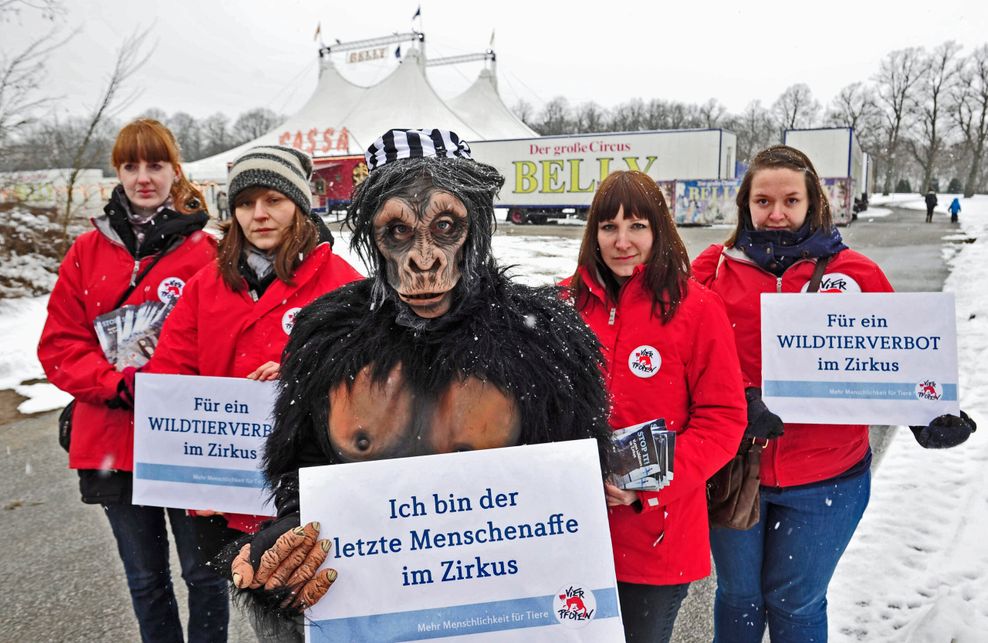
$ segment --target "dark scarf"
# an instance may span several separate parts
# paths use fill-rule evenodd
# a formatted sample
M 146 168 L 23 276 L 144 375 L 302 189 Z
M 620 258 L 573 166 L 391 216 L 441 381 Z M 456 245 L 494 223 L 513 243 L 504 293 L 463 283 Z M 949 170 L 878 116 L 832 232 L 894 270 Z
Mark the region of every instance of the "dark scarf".
M 130 208 L 122 187 L 118 186 L 112 193 L 108 202 L 104 209 L 111 227 L 117 234 L 121 242 L 135 258 L 139 259 L 156 254 L 171 247 L 186 237 L 204 228 L 208 220 L 208 214 L 202 210 L 188 214 L 182 214 L 170 208 L 162 208 L 145 226 L 143 239 L 139 241 L 129 217 Z
M 837 228 L 833 227 L 829 232 L 822 229 L 812 230 L 808 221 L 796 231 L 780 230 L 759 230 L 743 229 L 739 234 L 734 246 L 740 249 L 753 261 L 762 268 L 780 277 L 792 265 L 799 260 L 831 256 L 847 248 Z

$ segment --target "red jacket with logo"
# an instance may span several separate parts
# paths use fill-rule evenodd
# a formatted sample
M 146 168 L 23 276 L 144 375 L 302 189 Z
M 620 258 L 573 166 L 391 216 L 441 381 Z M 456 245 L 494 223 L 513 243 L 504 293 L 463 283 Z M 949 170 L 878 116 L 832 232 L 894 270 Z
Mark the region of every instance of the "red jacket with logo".
M 244 377 L 268 361 L 279 362 L 297 312 L 318 297 L 352 281 L 362 279 L 361 275 L 343 259 L 333 253 L 328 242 L 316 247 L 295 271 L 292 286 L 276 278 L 255 302 L 248 289 L 235 292 L 222 280 L 216 262 L 202 269 L 186 286 L 182 298 L 166 321 L 155 353 L 143 372 L 230 377 Z M 229 526 L 251 532 L 258 522 L 256 517 L 226 513 Z
M 611 398 L 610 427 L 618 429 L 662 417 L 668 428 L 677 432 L 672 483 L 658 492 L 639 492 L 640 510 L 626 505 L 609 508 L 609 519 L 618 581 L 655 585 L 688 583 L 710 574 L 710 555 L 705 482 L 735 454 L 746 424 L 746 405 L 730 326 L 720 298 L 692 280 L 675 316 L 665 325 L 653 307 L 653 297 L 643 288 L 643 268 L 639 266 L 621 289 L 618 303 L 608 301 L 604 288 L 584 270 L 580 273 L 591 294 L 580 314 L 601 341 L 605 364 L 605 379 Z
M 760 294 L 775 292 L 797 293 L 806 290 L 815 267 L 815 259 L 799 260 L 778 277 L 755 264 L 741 250 L 712 245 L 693 261 L 694 276 L 722 297 L 734 329 L 737 349 L 746 386 L 761 386 L 761 345 Z M 869 449 L 867 425 L 832 425 L 786 424 L 783 436 L 770 442 L 763 452 L 761 470 L 762 485 L 788 487 L 826 480 L 847 471 L 865 457 Z M 847 248 L 831 257 L 818 290 L 822 293 L 859 292 L 893 292 L 892 286 L 877 264 L 861 254 Z
M 75 397 L 69 463 L 72 469 L 109 469 L 133 471 L 133 415 L 131 411 L 107 408 L 106 401 L 117 398 L 117 388 L 122 376 L 105 358 L 94 328 L 94 318 L 110 311 L 129 286 L 131 278 L 144 270 L 158 256 L 153 254 L 137 261 L 108 225 L 106 216 L 93 220 L 97 228 L 78 237 L 67 253 L 59 269 L 59 276 L 48 302 L 48 315 L 38 347 L 38 356 L 50 382 Z M 196 231 L 165 254 L 122 305 L 138 305 L 146 301 L 163 301 L 182 293 L 183 286 L 203 266 L 216 260 L 216 241 L 206 232 Z

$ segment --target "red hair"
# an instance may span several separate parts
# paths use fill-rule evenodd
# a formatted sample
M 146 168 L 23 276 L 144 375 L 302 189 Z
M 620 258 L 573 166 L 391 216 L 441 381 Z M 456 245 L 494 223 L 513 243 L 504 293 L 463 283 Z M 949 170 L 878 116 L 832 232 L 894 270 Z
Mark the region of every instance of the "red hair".
M 137 163 L 141 161 L 167 163 L 172 166 L 176 174 L 176 179 L 171 188 L 171 195 L 176 211 L 186 214 L 204 209 L 205 200 L 200 191 L 186 179 L 181 169 L 181 159 L 178 144 L 172 132 L 159 121 L 152 119 L 138 119 L 123 127 L 116 138 L 111 155 L 111 164 L 118 169 L 126 163 Z

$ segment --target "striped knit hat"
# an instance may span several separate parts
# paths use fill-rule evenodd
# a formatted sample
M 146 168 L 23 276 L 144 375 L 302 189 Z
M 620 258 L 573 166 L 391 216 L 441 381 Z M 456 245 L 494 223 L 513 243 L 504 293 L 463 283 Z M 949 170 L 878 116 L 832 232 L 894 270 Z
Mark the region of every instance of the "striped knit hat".
M 375 141 L 365 152 L 365 157 L 369 171 L 373 170 L 398 159 L 431 157 L 450 158 L 455 157 L 472 159 L 469 145 L 454 132 L 440 129 L 392 129 Z
M 312 171 L 312 160 L 305 152 L 289 147 L 272 145 L 253 147 L 235 160 L 229 170 L 228 179 L 228 197 L 231 210 L 235 208 L 237 195 L 244 190 L 255 187 L 264 187 L 278 191 L 293 201 L 306 216 L 311 216 L 312 198 L 309 181 Z

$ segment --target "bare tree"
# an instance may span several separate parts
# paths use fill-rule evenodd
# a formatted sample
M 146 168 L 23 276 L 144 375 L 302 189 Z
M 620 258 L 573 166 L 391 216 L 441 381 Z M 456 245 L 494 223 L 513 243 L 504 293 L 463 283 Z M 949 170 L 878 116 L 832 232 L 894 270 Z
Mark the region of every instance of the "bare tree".
M 564 134 L 571 133 L 573 125 L 570 115 L 570 110 L 568 101 L 564 97 L 558 96 L 546 103 L 538 117 L 536 130 L 543 135 Z
M 714 128 L 720 127 L 727 113 L 726 107 L 714 98 L 710 98 L 704 103 L 696 107 L 697 123 L 697 127 Z
M 156 107 L 152 107 L 143 111 L 139 116 L 139 118 L 150 119 L 155 120 L 163 124 L 167 122 L 168 116 L 164 110 Z
M 203 157 L 203 139 L 201 125 L 194 117 L 185 112 L 177 112 L 167 119 L 167 125 L 174 135 L 181 151 L 183 160 L 193 161 Z
M 0 0 L 0 20 L 7 20 L 11 16 L 19 15 L 24 9 L 39 11 L 44 19 L 54 21 L 57 17 L 65 12 L 65 8 L 60 0 Z
M 737 160 L 745 163 L 749 162 L 758 151 L 779 142 L 779 131 L 769 110 L 756 100 L 749 103 L 741 114 L 728 119 L 726 125 L 735 132 L 737 139 Z
M 637 131 L 648 128 L 646 121 L 646 108 L 644 102 L 639 98 L 635 98 L 618 105 L 611 112 L 611 119 L 609 129 L 613 131 Z
M 117 52 L 115 63 L 100 97 L 87 118 L 82 138 L 75 152 L 67 184 L 67 197 L 64 211 L 61 213 L 62 239 L 63 252 L 69 246 L 68 232 L 74 213 L 73 200 L 75 183 L 82 169 L 95 163 L 101 152 L 92 145 L 101 124 L 127 107 L 135 100 L 139 92 L 135 91 L 125 94 L 127 81 L 148 61 L 153 49 L 143 52 L 143 46 L 149 34 L 149 29 L 133 33 L 123 41 Z
M 534 128 L 535 120 L 535 112 L 534 108 L 530 102 L 524 99 L 519 99 L 515 104 L 511 111 L 516 116 L 527 125 Z
M 883 185 L 883 194 L 888 195 L 893 187 L 892 183 L 898 162 L 897 158 L 902 134 L 915 104 L 915 85 L 923 78 L 924 66 L 924 57 L 922 48 L 913 47 L 891 52 L 882 60 L 879 71 L 875 78 L 878 94 L 878 103 L 882 110 L 883 130 L 883 149 L 878 152 L 885 165 L 885 175 Z
M 574 111 L 574 131 L 577 133 L 593 133 L 606 131 L 606 119 L 607 115 L 604 109 L 592 100 L 579 105 Z
M 4 149 L 12 135 L 19 129 L 31 123 L 39 112 L 55 100 L 55 96 L 41 95 L 40 90 L 45 78 L 51 54 L 74 36 L 76 32 L 61 36 L 57 27 L 34 40 L 21 50 L 10 54 L 0 53 L 0 150 Z
M 272 130 L 285 120 L 284 116 L 278 114 L 268 108 L 256 108 L 243 113 L 236 119 L 232 131 L 234 138 L 234 143 L 238 145 L 258 138 Z
M 958 73 L 957 54 L 961 47 L 956 42 L 948 41 L 937 47 L 923 62 L 924 74 L 917 85 L 915 135 L 908 140 L 910 153 L 922 169 L 923 176 L 918 188 L 920 193 L 924 193 L 931 186 L 938 159 L 945 148 L 946 138 L 943 125 L 948 113 L 948 92 Z
M 814 98 L 810 89 L 806 84 L 799 83 L 787 87 L 775 102 L 772 109 L 782 129 L 805 128 L 815 125 L 820 106 L 819 102 Z
M 962 133 L 964 147 L 968 157 L 968 169 L 963 186 L 964 198 L 972 197 L 980 181 L 985 157 L 985 149 L 988 142 L 988 45 L 982 45 L 971 53 L 962 63 L 958 80 L 954 87 L 952 102 L 952 119 Z
M 218 112 L 201 121 L 201 128 L 203 139 L 203 156 L 211 156 L 227 150 L 234 146 L 232 137 L 229 130 L 229 118 L 224 114 Z
M 860 82 L 854 82 L 841 89 L 831 102 L 825 117 L 825 122 L 832 126 L 853 128 L 859 140 L 868 135 L 869 131 L 877 127 L 880 116 L 873 89 Z

